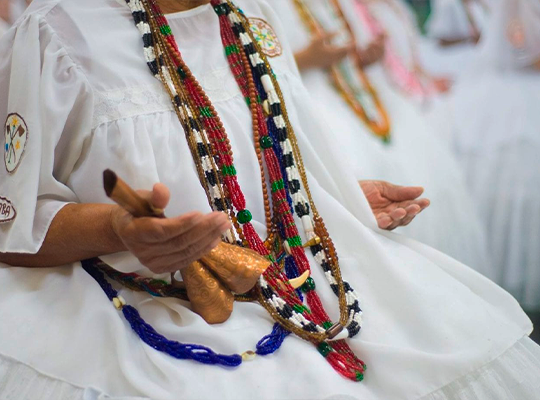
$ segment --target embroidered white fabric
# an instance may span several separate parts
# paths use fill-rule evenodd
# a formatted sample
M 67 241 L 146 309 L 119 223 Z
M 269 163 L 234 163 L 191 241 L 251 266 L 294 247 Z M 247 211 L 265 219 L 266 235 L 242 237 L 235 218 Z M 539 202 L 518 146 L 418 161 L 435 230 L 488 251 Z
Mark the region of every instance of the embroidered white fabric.
M 476 400 L 480 398 L 494 400 L 535 400 L 540 390 L 540 382 L 537 378 L 540 374 L 540 348 L 528 338 L 523 338 L 507 351 L 487 365 L 460 378 L 446 386 L 418 400 Z M 0 356 L 0 400 L 58 400 L 62 399 L 79 400 L 144 400 L 139 397 L 110 397 L 91 389 L 83 389 L 65 382 L 43 375 L 28 366 Z M 355 400 L 350 396 L 332 396 L 326 400 Z
M 163 88 L 162 84 L 156 80 L 156 84 L 151 86 L 145 85 L 94 93 L 94 106 L 93 129 L 104 123 L 109 123 L 120 119 L 131 118 L 137 116 L 169 111 L 173 109 L 170 98 Z M 232 98 L 241 94 L 235 82 L 224 78 L 230 73 L 229 67 L 211 70 L 200 78 L 200 82 L 207 94 L 212 98 L 214 103 L 230 100 Z
M 137 86 L 102 92 L 94 92 L 94 106 L 93 129 L 104 123 L 112 122 L 120 119 L 131 118 L 138 115 L 152 114 L 172 110 L 172 106 L 170 98 L 163 88 L 163 86 L 156 79 L 156 84 L 152 86 Z

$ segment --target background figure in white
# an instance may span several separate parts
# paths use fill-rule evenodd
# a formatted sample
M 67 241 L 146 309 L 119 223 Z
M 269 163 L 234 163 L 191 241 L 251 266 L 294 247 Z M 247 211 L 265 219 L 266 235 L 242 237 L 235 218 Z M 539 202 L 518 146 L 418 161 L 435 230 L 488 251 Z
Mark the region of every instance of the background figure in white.
M 356 11 L 356 15 L 372 34 L 383 32 L 387 38 L 385 48 L 385 56 L 384 63 L 388 77 L 395 86 L 403 91 L 405 95 L 425 101 L 429 101 L 441 93 L 449 91 L 451 87 L 451 80 L 444 76 L 431 73 L 425 66 L 421 55 L 424 46 L 423 42 L 433 42 L 424 38 L 419 30 L 414 12 L 404 0 L 353 0 Z
M 384 69 L 387 82 L 408 101 L 414 103 L 424 120 L 422 125 L 429 127 L 431 136 L 441 139 L 443 145 L 450 151 L 450 139 L 451 133 L 447 107 L 448 94 L 453 84 L 453 74 L 432 69 L 431 62 L 427 62 L 426 59 L 439 52 L 433 40 L 423 37 L 418 26 L 413 10 L 404 0 L 344 0 L 353 3 L 355 13 L 350 17 L 360 20 L 368 34 L 373 37 L 378 32 L 383 32 L 387 39 L 385 45 Z
M 339 147 L 347 158 L 347 165 L 357 179 L 381 179 L 404 185 L 422 185 L 426 190 L 426 196 L 432 200 L 431 208 L 415 220 L 415 224 L 400 229 L 401 232 L 446 253 L 489 276 L 491 265 L 487 252 L 486 236 L 474 206 L 468 194 L 459 168 L 447 148 L 440 144 L 436 134 L 425 122 L 425 118 L 418 107 L 387 81 L 383 66 L 378 64 L 370 66 L 367 70 L 372 83 L 380 94 L 390 117 L 392 131 L 391 144 L 385 144 L 368 130 L 365 125 L 335 90 L 326 71 L 320 68 L 305 70 L 302 74 L 303 80 L 314 101 L 319 103 L 319 111 L 333 129 L 328 134 Z M 275 9 L 283 20 L 286 33 L 294 52 L 298 53 L 309 47 L 312 40 L 308 31 L 304 26 L 294 6 L 293 0 L 278 0 Z M 304 2 L 320 17 L 328 16 L 326 24 L 333 23 L 325 0 L 310 0 Z M 366 39 L 361 46 L 364 51 L 372 42 Z M 343 1 L 343 6 L 353 6 L 351 0 Z
M 519 299 L 527 310 L 540 310 L 540 157 L 539 113 L 540 95 L 540 0 L 503 0 L 496 8 L 474 65 L 457 89 L 454 100 L 455 143 L 458 156 L 466 170 L 470 191 L 482 206 L 480 212 L 488 231 L 491 250 L 497 273 L 496 280 Z
M 486 25 L 491 3 L 486 0 L 431 0 L 431 13 L 425 25 L 428 37 L 434 40 L 430 43 L 425 40 L 422 45 L 421 57 L 431 71 L 450 74 L 457 78 L 467 69 L 474 57 L 476 46 Z

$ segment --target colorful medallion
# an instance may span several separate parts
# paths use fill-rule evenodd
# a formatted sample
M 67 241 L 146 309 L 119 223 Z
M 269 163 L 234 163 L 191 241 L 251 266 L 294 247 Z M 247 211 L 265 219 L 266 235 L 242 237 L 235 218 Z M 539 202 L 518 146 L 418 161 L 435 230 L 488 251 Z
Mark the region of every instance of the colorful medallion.
M 508 39 L 512 45 L 517 49 L 523 49 L 525 46 L 526 37 L 524 28 L 522 24 L 518 19 L 513 19 L 508 25 L 507 31 Z
M 20 163 L 25 150 L 28 137 L 28 131 L 27 126 L 23 118 L 19 114 L 13 113 L 8 115 L 5 125 L 5 131 L 4 129 L 5 136 L 4 153 L 5 167 L 9 173 L 14 173 L 18 167 Z
M 17 214 L 15 209 L 13 205 L 9 199 L 0 196 L 0 224 L 9 222 L 14 220 Z
M 261 19 L 257 18 L 249 18 L 250 28 L 263 53 L 271 57 L 276 57 L 282 55 L 282 47 L 273 28 L 265 21 Z

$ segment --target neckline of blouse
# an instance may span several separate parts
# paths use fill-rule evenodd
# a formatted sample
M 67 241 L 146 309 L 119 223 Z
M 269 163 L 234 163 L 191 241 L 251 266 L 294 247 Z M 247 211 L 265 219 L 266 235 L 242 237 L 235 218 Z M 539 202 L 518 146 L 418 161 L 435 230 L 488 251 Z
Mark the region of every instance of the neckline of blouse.
M 191 17 L 197 15 L 206 11 L 211 8 L 211 3 L 201 5 L 189 10 L 176 12 L 174 13 L 169 13 L 165 15 L 167 19 L 178 19 Z M 117 3 L 125 7 L 129 7 L 124 0 L 116 0 Z

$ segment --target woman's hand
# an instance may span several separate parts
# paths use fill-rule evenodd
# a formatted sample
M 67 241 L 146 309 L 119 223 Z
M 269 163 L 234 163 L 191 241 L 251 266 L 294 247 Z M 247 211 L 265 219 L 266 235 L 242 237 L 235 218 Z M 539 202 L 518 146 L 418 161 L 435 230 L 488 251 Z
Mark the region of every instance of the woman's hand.
M 188 266 L 205 255 L 218 245 L 221 239 L 221 235 L 231 227 L 227 214 L 216 212 L 204 215 L 199 212 L 192 212 L 178 217 L 161 219 L 157 218 L 135 218 L 118 206 L 112 213 L 112 228 L 127 249 L 137 257 L 140 262 L 156 274 L 176 271 Z M 144 191 L 139 191 L 140 195 L 148 199 L 157 208 L 164 209 L 169 201 L 170 195 L 167 187 L 162 184 L 156 184 L 152 192 Z
M 420 187 L 406 187 L 394 185 L 387 182 L 381 181 L 364 180 L 359 182 L 362 189 L 377 220 L 379 228 L 387 230 L 392 230 L 400 226 L 406 226 L 422 211 L 430 205 L 429 199 L 418 199 L 422 194 L 424 189 Z
M 433 85 L 438 93 L 445 93 L 449 92 L 452 87 L 453 83 L 451 79 L 444 77 L 433 77 L 432 80 Z
M 314 68 L 315 69 L 327 69 L 339 62 L 353 51 L 354 51 L 354 44 L 352 43 L 341 46 L 331 44 L 332 39 L 336 36 L 332 33 L 324 33 L 312 39 L 312 40 L 308 47 L 294 55 L 297 62 L 298 66 L 301 71 Z
M 358 55 L 360 62 L 361 66 L 364 67 L 374 64 L 378 62 L 383 58 L 385 54 L 386 38 L 386 34 L 380 34 L 365 48 L 361 50 L 358 50 Z

